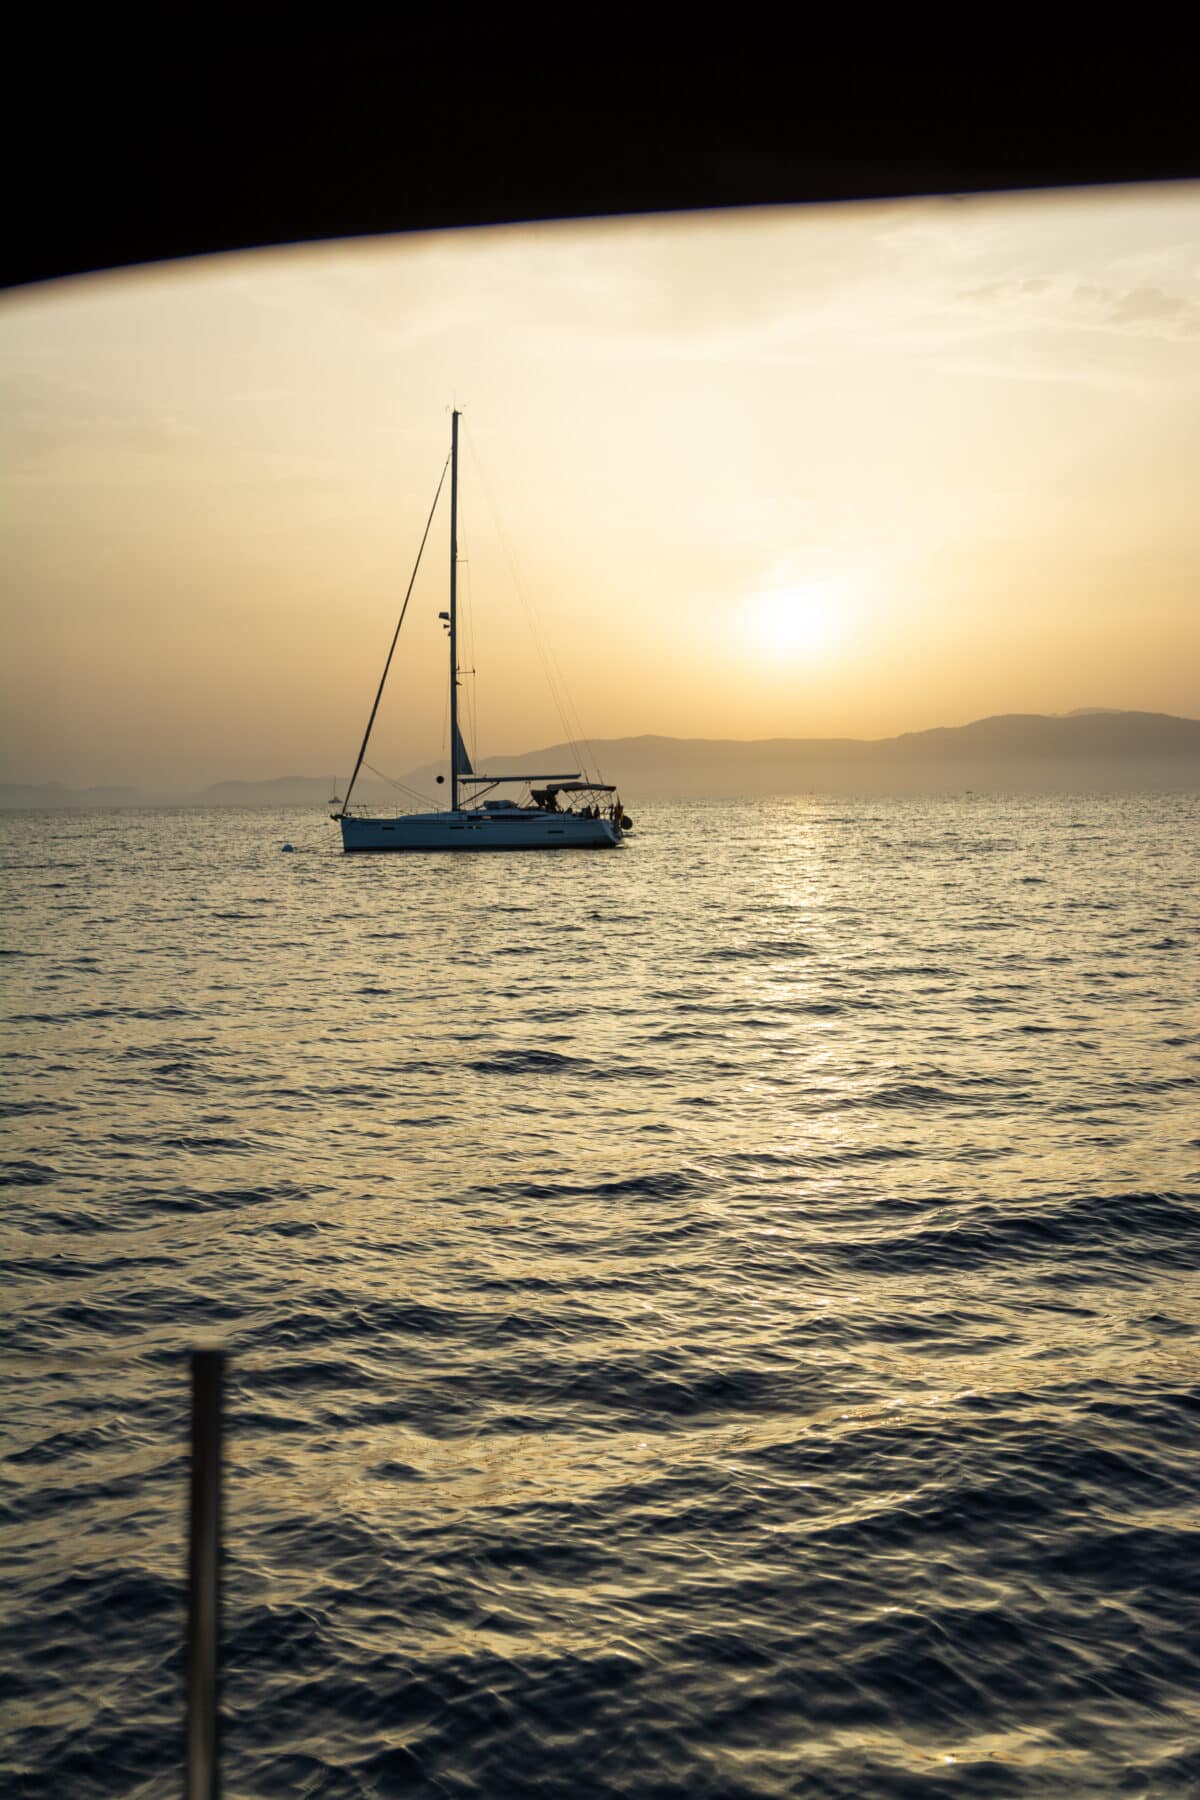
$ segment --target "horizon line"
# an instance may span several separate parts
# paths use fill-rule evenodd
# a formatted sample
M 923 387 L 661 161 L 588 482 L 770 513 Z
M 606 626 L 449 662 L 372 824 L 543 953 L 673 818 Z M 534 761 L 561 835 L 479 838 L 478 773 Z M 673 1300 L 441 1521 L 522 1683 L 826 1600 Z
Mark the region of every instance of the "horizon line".
M 988 714 L 955 726 L 935 725 L 875 738 L 847 736 L 778 736 L 755 738 L 688 736 L 655 732 L 629 733 L 614 737 L 590 736 L 586 741 L 593 750 L 598 746 L 701 746 L 739 748 L 854 747 L 872 749 L 927 738 L 968 734 L 984 726 L 1019 721 L 1034 724 L 1058 724 L 1138 719 L 1200 728 L 1200 717 L 1134 708 L 1082 707 L 1059 713 L 1008 712 Z M 197 797 L 224 787 L 263 787 L 332 782 L 336 787 L 340 777 L 290 772 L 271 776 L 229 775 L 150 788 L 132 781 L 106 780 L 79 784 L 63 779 L 44 781 L 13 778 L 0 778 L 0 789 L 88 795 L 107 792 L 158 795 L 167 798 Z M 559 745 L 546 745 L 518 752 L 487 752 L 490 760 L 512 762 L 553 753 Z M 411 777 L 443 766 L 444 755 L 404 771 Z M 1114 745 L 1110 753 L 1119 753 L 1120 746 Z M 1044 759 L 1044 750 L 1032 753 Z M 1166 753 L 1179 755 L 1177 747 Z

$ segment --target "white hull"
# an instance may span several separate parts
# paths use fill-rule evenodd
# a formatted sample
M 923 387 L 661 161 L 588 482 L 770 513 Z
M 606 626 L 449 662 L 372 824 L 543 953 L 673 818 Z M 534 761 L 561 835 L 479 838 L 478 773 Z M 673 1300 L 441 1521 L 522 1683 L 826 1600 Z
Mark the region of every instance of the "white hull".
M 381 818 L 347 815 L 340 818 L 344 851 L 489 851 L 613 847 L 621 842 L 621 830 L 608 819 L 589 819 L 565 813 L 549 813 L 539 809 L 511 808 L 499 814 L 474 810 Z

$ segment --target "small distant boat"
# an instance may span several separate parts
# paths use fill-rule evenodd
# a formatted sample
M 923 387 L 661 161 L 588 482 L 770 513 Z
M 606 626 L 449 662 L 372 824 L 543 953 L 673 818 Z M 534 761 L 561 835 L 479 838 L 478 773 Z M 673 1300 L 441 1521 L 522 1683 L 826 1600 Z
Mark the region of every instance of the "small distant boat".
M 449 644 L 450 748 L 450 808 L 445 811 L 374 816 L 350 807 L 352 793 L 364 760 L 412 587 L 410 583 L 353 773 L 339 811 L 329 815 L 340 824 L 344 851 L 483 851 L 615 847 L 633 826 L 613 785 L 586 779 L 578 772 L 543 775 L 475 772 L 457 722 L 459 690 L 457 585 L 458 411 L 453 411 L 449 465 L 451 475 L 449 609 L 439 614 L 447 629 Z M 518 799 L 484 797 L 503 785 L 519 785 L 527 793 Z M 422 553 L 437 502 L 436 495 L 421 547 Z

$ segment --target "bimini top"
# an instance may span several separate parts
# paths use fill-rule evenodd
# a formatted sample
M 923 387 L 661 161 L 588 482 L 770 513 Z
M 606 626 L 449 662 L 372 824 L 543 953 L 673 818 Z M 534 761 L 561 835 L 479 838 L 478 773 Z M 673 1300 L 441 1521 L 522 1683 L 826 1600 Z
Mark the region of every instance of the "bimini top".
M 535 799 L 543 799 L 562 792 L 601 792 L 608 793 L 615 792 L 615 785 L 574 779 L 575 780 L 558 780 L 554 784 L 541 788 L 535 788 L 531 786 L 530 790 Z
M 459 775 L 460 781 L 477 784 L 522 783 L 535 781 L 552 782 L 561 786 L 570 784 L 579 780 L 575 773 L 564 775 L 537 774 L 531 775 L 520 772 L 505 774 L 486 774 L 463 770 L 460 764 Z

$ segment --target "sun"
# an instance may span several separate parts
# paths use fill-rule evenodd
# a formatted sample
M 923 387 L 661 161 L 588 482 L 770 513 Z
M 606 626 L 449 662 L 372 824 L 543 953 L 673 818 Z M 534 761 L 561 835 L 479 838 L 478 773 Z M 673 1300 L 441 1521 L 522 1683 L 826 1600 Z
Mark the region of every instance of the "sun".
M 779 587 L 753 597 L 747 604 L 746 624 L 749 637 L 757 648 L 779 657 L 796 658 L 814 658 L 826 655 L 835 648 L 841 634 L 841 623 L 836 598 L 831 589 L 821 583 L 811 582 Z

